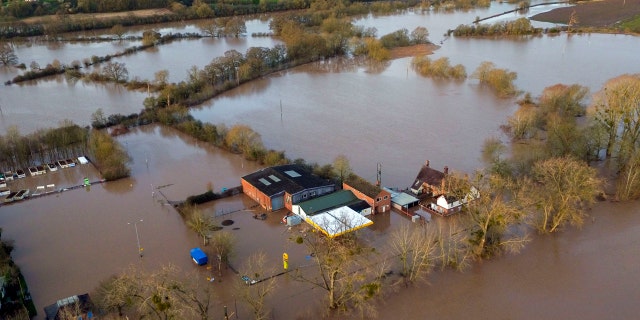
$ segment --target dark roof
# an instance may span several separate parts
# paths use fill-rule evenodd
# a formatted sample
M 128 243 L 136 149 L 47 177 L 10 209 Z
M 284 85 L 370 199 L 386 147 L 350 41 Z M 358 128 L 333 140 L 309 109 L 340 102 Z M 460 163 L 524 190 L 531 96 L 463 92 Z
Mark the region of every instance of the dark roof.
M 442 181 L 445 177 L 445 173 L 438 170 L 432 168 L 427 165 L 423 165 L 416 178 L 411 188 L 418 188 L 424 183 L 433 186 L 441 186 Z
M 357 200 L 360 200 L 349 190 L 340 190 L 323 196 L 299 203 L 299 206 L 304 210 L 307 215 L 312 215 L 330 210 L 339 207 L 344 206 Z
M 354 174 L 350 174 L 344 181 L 344 183 L 361 192 L 371 198 L 376 198 L 383 190 L 379 187 Z
M 348 207 L 357 212 L 361 212 L 361 211 L 372 207 L 364 200 L 358 200 L 360 201 L 356 201 L 348 205 Z
M 294 164 L 284 165 L 266 168 L 260 170 L 245 176 L 241 178 L 246 181 L 268 196 L 273 196 L 285 192 L 290 194 L 294 194 L 302 190 L 333 185 L 332 182 L 319 178 L 308 171 L 302 166 Z
M 75 308 L 74 304 L 77 303 L 79 304 L 80 310 L 83 314 L 90 312 L 93 307 L 89 294 L 85 293 L 85 294 L 73 296 L 58 300 L 56 303 L 44 307 L 45 315 L 45 320 L 57 320 L 61 318 L 58 315 L 60 310 L 68 306 L 74 310 Z

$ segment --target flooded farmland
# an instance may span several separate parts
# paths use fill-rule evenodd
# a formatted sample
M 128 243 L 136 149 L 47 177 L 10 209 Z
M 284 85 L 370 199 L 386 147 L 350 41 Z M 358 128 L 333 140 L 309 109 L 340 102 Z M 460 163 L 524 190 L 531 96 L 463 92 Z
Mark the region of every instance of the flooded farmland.
M 347 155 L 355 172 L 373 182 L 378 162 L 382 164 L 382 184 L 395 187 L 409 186 L 425 159 L 438 166 L 469 173 L 480 166 L 480 146 L 487 137 L 500 136 L 499 126 L 515 109 L 514 99 L 499 99 L 470 80 L 459 83 L 427 79 L 414 74 L 406 57 L 381 66 L 355 65 L 338 59 L 306 65 L 240 86 L 192 110 L 196 119 L 217 124 L 246 124 L 260 133 L 266 146 L 312 162 L 329 163 L 339 154 Z M 93 290 L 100 281 L 132 265 L 151 270 L 171 262 L 187 273 L 200 272 L 187 257 L 188 249 L 202 243 L 165 200 L 179 200 L 207 189 L 238 186 L 240 177 L 258 169 L 257 165 L 159 126 L 144 126 L 118 138 L 133 158 L 131 178 L 60 193 L 0 207 L 0 222 L 4 238 L 15 240 L 14 259 L 25 275 L 38 310 L 60 298 Z M 639 283 L 640 204 L 603 202 L 590 211 L 592 218 L 582 230 L 571 229 L 554 236 L 536 236 L 521 254 L 478 263 L 464 273 L 436 272 L 429 279 L 429 284 L 391 293 L 379 303 L 380 319 L 389 319 L 401 314 L 413 319 L 430 318 L 465 319 L 471 314 L 500 319 L 633 318 L 640 309 L 636 305 Z M 580 83 L 596 93 L 605 81 L 623 73 L 639 73 L 638 37 L 618 35 L 558 35 L 516 40 L 474 39 L 446 39 L 434 54 L 464 65 L 469 73 L 484 60 L 519 73 L 516 86 L 537 96 L 543 88 L 558 83 Z M 15 124 L 23 133 L 54 126 L 65 118 L 86 126 L 96 108 L 103 108 L 105 114 L 138 112 L 147 93 L 127 91 L 119 87 L 72 82 L 60 77 L 0 89 L 0 132 Z M 240 264 L 244 256 L 259 250 L 268 254 L 276 267 L 283 250 L 290 253 L 292 266 L 307 265 L 303 250 L 287 242 L 292 233 L 279 223 L 281 216 L 273 214 L 264 222 L 252 218 L 252 201 L 240 196 L 202 206 L 206 213 L 235 220 L 229 228 L 240 239 L 233 263 Z M 132 69 L 131 75 L 149 79 L 157 70 L 168 69 L 173 81 L 180 81 L 191 64 L 202 65 L 229 49 L 273 45 L 273 40 L 250 38 L 186 41 L 119 59 Z M 437 44 L 445 30 L 506 8 L 502 3 L 487 9 L 451 14 L 416 14 L 364 18 L 359 24 L 378 27 L 381 35 L 403 27 L 427 26 Z M 281 276 L 277 292 L 270 300 L 276 319 L 313 318 L 321 294 Z M 69 44 L 61 48 L 40 45 L 20 48 L 19 56 L 42 63 L 56 58 L 66 62 L 82 58 L 86 52 L 98 54 L 120 51 L 121 44 Z M 394 212 L 376 216 L 374 226 L 364 231 L 366 237 L 377 237 L 381 243 L 396 224 L 406 219 Z M 77 184 L 85 175 L 98 178 L 96 171 L 50 173 L 28 184 Z M 235 300 L 226 280 L 215 285 L 216 303 L 232 306 Z M 144 258 L 138 258 L 135 226 L 138 230 Z M 2 69 L 0 78 L 9 79 L 16 73 Z M 173 58 L 190 54 L 194 58 L 177 61 Z M 183 32 L 193 27 L 166 27 Z M 257 30 L 264 30 L 265 22 L 256 22 Z

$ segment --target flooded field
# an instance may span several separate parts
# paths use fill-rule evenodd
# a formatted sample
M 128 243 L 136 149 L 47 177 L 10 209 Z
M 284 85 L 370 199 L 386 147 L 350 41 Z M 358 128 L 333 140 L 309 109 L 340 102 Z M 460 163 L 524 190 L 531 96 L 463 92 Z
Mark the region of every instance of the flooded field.
M 591 217 L 581 230 L 570 229 L 558 234 L 543 236 L 535 236 L 521 254 L 508 255 L 489 261 L 480 262 L 464 273 L 449 271 L 432 274 L 427 285 L 401 290 L 380 307 L 380 319 L 391 319 L 399 314 L 412 319 L 432 318 L 439 319 L 464 319 L 473 313 L 485 319 L 631 319 L 640 311 L 635 298 L 640 294 L 640 254 L 640 206 L 639 202 L 627 203 L 614 203 L 606 202 L 597 204 L 590 213 Z
M 355 172 L 373 182 L 378 162 L 382 164 L 382 185 L 405 188 L 412 182 L 425 159 L 440 169 L 446 165 L 456 171 L 471 172 L 480 166 L 480 146 L 486 138 L 500 135 L 499 125 L 516 109 L 515 99 L 499 99 L 472 80 L 456 83 L 419 77 L 410 67 L 410 57 L 379 65 L 358 65 L 339 59 L 310 64 L 247 83 L 191 110 L 196 119 L 229 127 L 238 123 L 247 124 L 261 135 L 266 147 L 285 151 L 288 157 L 326 164 L 342 153 L 348 157 Z M 117 138 L 132 157 L 132 178 L 59 193 L 0 207 L 0 222 L 4 239 L 15 239 L 14 261 L 21 267 L 39 312 L 43 307 L 63 297 L 92 291 L 102 280 L 133 265 L 149 271 L 171 263 L 202 282 L 212 272 L 192 265 L 187 250 L 203 243 L 166 202 L 180 200 L 211 188 L 216 191 L 240 185 L 240 177 L 259 169 L 258 165 L 160 126 L 144 126 Z M 553 236 L 537 236 L 521 254 L 478 263 L 464 273 L 447 271 L 433 273 L 426 284 L 388 293 L 378 304 L 379 318 L 440 319 L 466 319 L 471 314 L 500 319 L 634 318 L 638 311 L 640 249 L 640 204 L 602 202 L 591 211 L 592 218 L 582 230 L 571 229 Z M 505 3 L 467 12 L 418 14 L 414 11 L 395 16 L 362 18 L 357 24 L 377 27 L 381 36 L 405 26 L 409 30 L 422 25 L 429 28 L 433 42 L 444 41 L 433 57 L 449 57 L 453 64 L 463 63 L 469 74 L 484 60 L 518 73 L 517 87 L 536 96 L 546 87 L 558 83 L 580 83 L 596 93 L 605 81 L 623 73 L 639 73 L 638 37 L 615 35 L 545 36 L 523 39 L 445 39 L 442 35 L 448 28 L 513 7 Z M 45 80 L 0 88 L 0 132 L 15 125 L 24 133 L 55 126 L 64 118 L 88 126 L 92 113 L 101 107 L 105 114 L 140 112 L 146 94 L 112 86 L 69 81 L 60 76 Z M 289 229 L 280 223 L 283 213 L 270 214 L 265 221 L 252 218 L 257 212 L 252 201 L 241 195 L 203 205 L 203 212 L 234 222 L 225 228 L 239 240 L 231 264 L 237 268 L 250 253 L 261 251 L 268 255 L 270 264 L 279 271 L 282 252 L 288 252 L 292 268 L 310 265 L 303 248 L 289 240 L 304 231 L 304 226 Z M 190 65 L 202 66 L 225 50 L 276 44 L 276 39 L 247 37 L 238 39 L 215 39 L 187 40 L 119 59 L 131 69 L 131 76 L 150 78 L 157 70 L 168 69 L 173 81 L 181 81 Z M 275 319 L 318 319 L 323 294 L 282 275 L 275 293 L 269 300 Z M 106 54 L 122 49 L 121 43 L 69 44 L 60 46 L 40 45 L 18 47 L 21 61 L 75 60 L 87 54 Z M 16 189 L 51 183 L 61 187 L 80 184 L 84 176 L 97 181 L 100 175 L 89 165 L 14 182 Z M 362 236 L 382 247 L 391 231 L 407 218 L 393 212 L 373 217 L 375 224 L 362 232 Z M 242 319 L 248 317 L 231 289 L 233 271 L 225 270 L 224 277 L 213 284 L 217 315 L 222 305 L 238 307 Z M 197 26 L 169 24 L 155 28 L 163 32 L 193 32 Z M 257 19 L 252 28 L 264 33 L 267 22 Z M 16 71 L 0 69 L 0 79 L 12 78 Z M 136 226 L 145 257 L 138 258 Z M 143 27 L 130 30 L 131 35 L 141 33 Z M 188 54 L 190 59 L 174 59 Z
M 210 147 L 196 145 L 194 141 L 171 130 L 151 126 L 136 130 L 120 139 L 133 158 L 132 178 L 54 194 L 0 207 L 0 225 L 3 229 L 3 239 L 14 239 L 16 246 L 13 256 L 26 278 L 35 303 L 40 313 L 43 307 L 63 297 L 91 291 L 103 280 L 113 274 L 121 272 L 133 264 L 145 270 L 154 270 L 166 264 L 176 265 L 186 272 L 193 272 L 195 268 L 189 257 L 188 249 L 199 245 L 201 240 L 187 228 L 178 214 L 159 193 L 152 197 L 153 186 L 165 186 L 159 190 L 170 200 L 181 200 L 190 195 L 204 192 L 208 182 L 223 185 L 239 185 L 239 177 L 256 169 L 253 163 L 241 164 L 235 156 Z M 57 178 L 56 185 L 76 185 L 86 175 L 97 174 L 89 164 L 85 167 L 69 168 L 33 179 Z M 144 258 L 140 259 L 137 254 L 136 233 L 133 224 L 142 219 L 137 225 Z M 14 182 L 32 185 L 40 184 L 28 177 Z M 231 206 L 222 206 L 220 210 L 230 210 Z

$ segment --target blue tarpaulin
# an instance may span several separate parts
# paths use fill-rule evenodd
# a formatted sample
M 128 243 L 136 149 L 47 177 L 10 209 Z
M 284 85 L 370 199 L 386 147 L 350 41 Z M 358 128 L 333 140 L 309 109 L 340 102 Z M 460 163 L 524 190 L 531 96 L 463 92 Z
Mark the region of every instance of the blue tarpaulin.
M 192 258 L 193 261 L 198 265 L 203 265 L 207 264 L 208 260 L 208 259 L 207 255 L 199 248 L 197 247 L 190 250 L 190 254 Z

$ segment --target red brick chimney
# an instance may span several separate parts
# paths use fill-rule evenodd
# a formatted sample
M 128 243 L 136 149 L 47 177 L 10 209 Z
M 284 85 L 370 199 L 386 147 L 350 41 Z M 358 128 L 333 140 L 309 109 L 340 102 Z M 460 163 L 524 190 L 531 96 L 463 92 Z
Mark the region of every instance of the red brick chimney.
M 444 173 L 445 175 L 448 174 L 449 169 L 448 166 L 445 166 L 444 169 Z
M 426 160 L 425 163 L 425 167 L 429 167 L 430 163 L 429 160 Z

